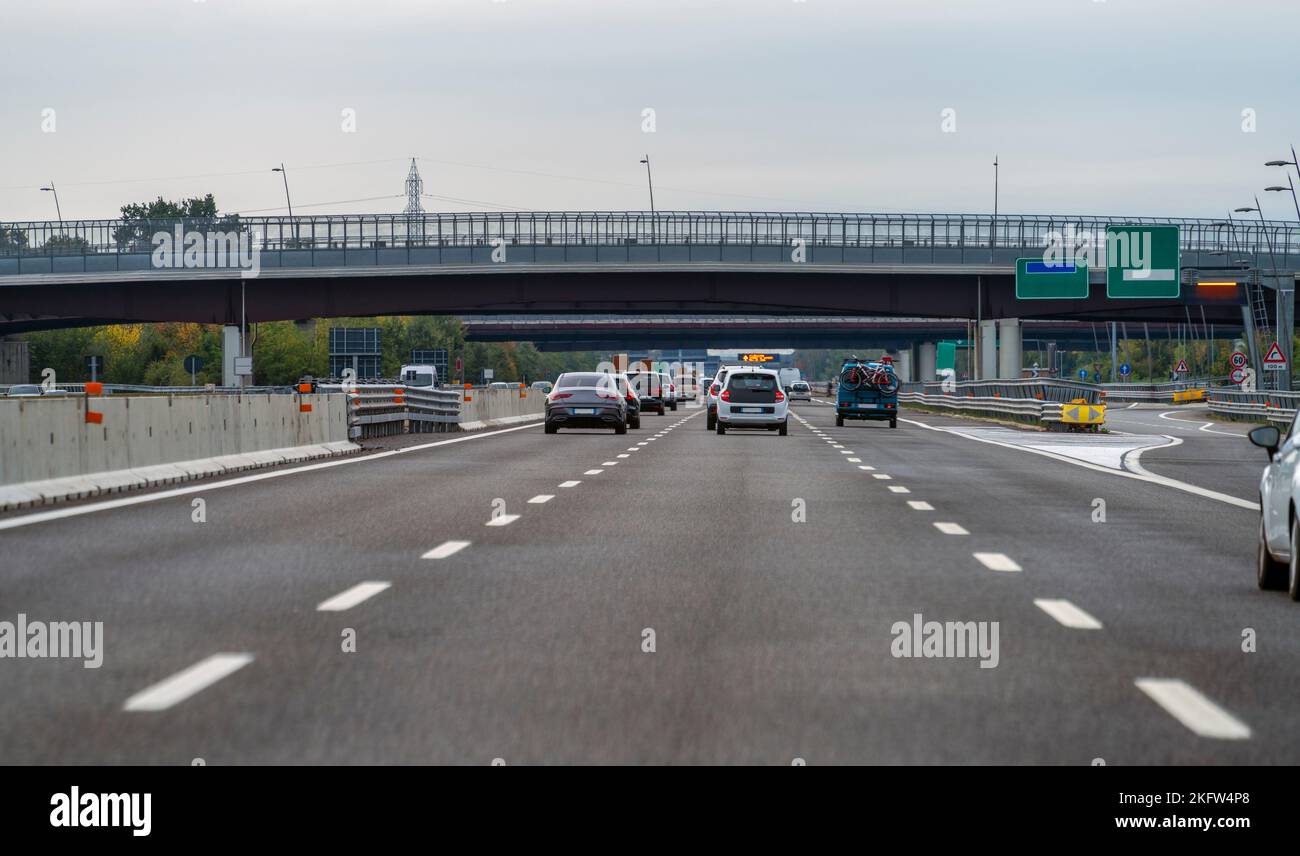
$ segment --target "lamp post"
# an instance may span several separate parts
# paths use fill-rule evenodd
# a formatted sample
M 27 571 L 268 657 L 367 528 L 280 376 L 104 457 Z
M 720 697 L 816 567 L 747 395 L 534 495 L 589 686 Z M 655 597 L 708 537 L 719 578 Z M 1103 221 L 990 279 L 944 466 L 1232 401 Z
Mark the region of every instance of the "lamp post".
M 61 229 L 63 224 L 63 219 L 61 213 L 61 209 L 58 198 L 55 183 L 51 180 L 48 187 L 40 187 L 40 191 L 49 192 L 53 194 L 56 207 L 56 211 Z
M 648 152 L 639 162 L 646 166 L 650 203 L 652 218 L 652 241 L 657 244 L 657 227 L 653 189 L 652 174 L 650 158 Z
M 996 223 L 998 215 L 999 168 L 999 157 L 995 154 L 994 168 L 995 174 L 995 189 L 993 215 L 990 231 L 990 262 L 993 263 L 996 241 Z
M 289 217 L 293 222 L 293 216 L 289 189 L 287 182 L 287 171 L 282 162 L 279 167 L 273 168 L 272 171 L 281 173 L 286 197 L 286 203 Z M 294 228 L 295 244 L 296 246 L 298 236 L 296 222 L 294 222 Z
M 1291 370 L 1294 306 L 1294 289 L 1283 290 L 1279 276 L 1272 241 L 1267 228 L 1257 195 L 1254 206 L 1244 206 L 1235 209 L 1235 213 L 1257 213 L 1269 253 L 1274 282 L 1276 305 L 1276 333 L 1275 340 L 1281 349 L 1286 362 L 1275 388 L 1289 391 L 1291 387 Z

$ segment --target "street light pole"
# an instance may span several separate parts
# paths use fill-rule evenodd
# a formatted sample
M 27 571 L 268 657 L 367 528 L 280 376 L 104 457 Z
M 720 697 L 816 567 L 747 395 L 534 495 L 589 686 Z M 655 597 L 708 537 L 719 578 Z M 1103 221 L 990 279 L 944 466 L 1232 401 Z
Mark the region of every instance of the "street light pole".
M 990 232 L 990 262 L 994 261 L 994 253 L 996 241 L 996 229 L 998 213 L 999 177 L 999 159 L 995 153 L 994 169 L 995 167 L 995 191 L 993 215 Z
M 286 197 L 286 203 L 289 217 L 293 222 L 293 217 L 290 194 L 287 182 L 287 172 L 282 161 L 280 166 L 271 171 L 281 173 Z M 294 222 L 294 228 L 295 244 L 296 246 L 298 234 L 296 222 Z M 281 237 L 283 241 L 283 235 Z
M 57 190 L 53 181 L 51 180 L 48 187 L 42 187 L 41 190 L 47 192 L 52 192 L 56 206 L 56 211 L 61 229 L 63 224 L 63 219 L 61 213 L 61 208 L 57 194 Z
M 657 226 L 653 191 L 652 172 L 651 168 L 650 157 L 647 153 L 639 162 L 646 165 L 650 204 L 652 219 L 652 241 L 657 244 Z

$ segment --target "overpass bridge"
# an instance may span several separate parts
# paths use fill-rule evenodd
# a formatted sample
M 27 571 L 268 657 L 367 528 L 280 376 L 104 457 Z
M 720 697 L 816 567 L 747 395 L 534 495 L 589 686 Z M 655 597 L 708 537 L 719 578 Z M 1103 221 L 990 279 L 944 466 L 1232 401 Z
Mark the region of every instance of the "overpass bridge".
M 1293 299 L 1294 278 L 1300 267 L 1300 225 L 1285 222 L 1107 216 L 624 211 L 304 216 L 161 221 L 104 220 L 0 224 L 0 333 L 89 323 L 184 321 L 227 325 L 227 349 L 238 346 L 241 322 L 397 314 L 566 313 L 702 313 L 1007 319 L 998 336 L 1012 341 L 1011 359 L 1018 359 L 1020 319 L 1037 319 L 1174 323 L 1192 320 L 1187 298 L 1115 300 L 1105 297 L 1104 270 L 1094 270 L 1088 299 L 1017 301 L 1013 284 L 1016 258 L 1042 254 L 1053 235 L 1102 235 L 1109 224 L 1178 225 L 1183 269 L 1237 267 L 1268 274 L 1265 281 Z M 1196 306 L 1204 324 L 1241 324 L 1241 306 Z M 981 327 L 981 338 L 992 341 L 993 329 Z
M 974 337 L 973 321 L 963 318 L 912 318 L 852 316 L 661 315 L 571 315 L 539 314 L 531 315 L 462 315 L 468 340 L 490 342 L 530 341 L 543 350 L 563 351 L 592 350 L 734 348 L 760 347 L 819 348 L 853 347 L 894 349 L 910 347 L 913 343 Z M 1020 328 L 1023 339 L 1056 342 L 1059 346 L 1094 349 L 1109 333 L 1091 321 L 1023 319 Z M 1165 324 L 1147 325 L 1128 332 L 1154 339 L 1174 336 L 1173 326 Z M 1241 318 L 1234 324 L 1224 324 L 1214 331 L 1220 337 L 1240 335 Z

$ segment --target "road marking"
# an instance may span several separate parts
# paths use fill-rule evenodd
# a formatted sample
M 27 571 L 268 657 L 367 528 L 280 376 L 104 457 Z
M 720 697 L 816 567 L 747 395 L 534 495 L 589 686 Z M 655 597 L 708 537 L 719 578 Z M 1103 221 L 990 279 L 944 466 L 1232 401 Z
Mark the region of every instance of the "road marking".
M 125 711 L 159 711 L 167 709 L 245 666 L 253 660 L 253 655 L 244 653 L 217 653 L 165 679 L 130 697 L 124 704 Z
M 855 454 L 853 451 L 849 450 L 841 450 L 840 454 L 847 455 L 851 455 Z
M 372 461 L 446 445 L 483 439 L 517 431 L 539 428 L 543 423 L 525 425 L 397 449 L 301 466 L 288 469 L 242 476 L 220 481 L 201 480 L 195 485 L 31 514 L 0 520 L 0 530 L 9 529 L 124 507 L 164 500 L 187 495 L 237 486 L 285 476 Z
M 603 462 L 601 466 L 605 467 L 609 467 L 616 466 L 618 462 L 616 461 L 607 461 Z
M 335 612 L 344 611 L 365 601 L 391 587 L 391 583 L 384 581 L 367 581 L 356 585 L 335 596 L 324 601 L 317 605 L 317 611 Z
M 1035 599 L 1033 603 L 1065 627 L 1076 629 L 1101 629 L 1102 625 L 1099 621 L 1067 600 L 1061 599 Z
M 447 558 L 459 552 L 470 545 L 471 541 L 455 540 L 449 540 L 423 554 L 421 558 L 426 559 L 442 559 Z
M 630 447 L 626 450 L 629 452 L 633 452 L 636 451 L 640 448 L 636 446 L 632 447 Z
M 1203 422 L 1204 423 L 1181 419 L 1171 415 L 1177 411 L 1169 411 L 1158 414 L 1158 417 L 1168 421 L 1199 425 L 1198 431 L 1224 436 L 1231 437 L 1235 439 L 1242 439 L 1247 435 L 1214 430 L 1210 427 L 1216 423 L 1209 421 Z
M 888 486 L 888 490 L 894 493 L 902 494 L 906 494 L 910 493 L 909 488 L 902 486 Z
M 932 505 L 925 501 L 919 501 L 913 500 L 906 503 L 913 509 L 919 511 L 933 511 L 934 509 Z
M 484 524 L 488 526 L 506 526 L 516 521 L 521 516 L 518 514 L 501 514 L 492 518 Z
M 530 498 L 527 502 L 530 504 L 543 504 L 554 498 L 554 495 L 541 494 Z
M 590 476 L 599 475 L 604 471 L 601 469 L 591 469 L 584 472 L 584 475 Z
M 933 525 L 940 531 L 945 534 L 952 535 L 966 535 L 970 533 L 965 528 L 958 524 L 953 522 L 934 522 Z
M 879 480 L 891 480 L 892 476 L 887 474 L 879 473 L 873 473 L 872 478 Z
M 1136 686 L 1190 730 L 1201 736 L 1219 739 L 1248 739 L 1251 735 L 1251 729 L 1181 679 L 1140 678 L 1135 681 Z
M 566 481 L 557 485 L 561 488 L 571 488 L 581 484 L 581 480 L 569 480 L 571 481 Z
M 648 441 L 642 441 L 637 443 L 638 448 L 639 447 L 648 445 Z
M 862 465 L 857 468 L 864 471 L 872 471 L 875 469 L 874 466 L 868 465 Z
M 616 457 L 620 459 L 625 459 L 630 457 L 630 454 L 626 453 L 623 453 L 616 456 Z
M 845 459 L 851 463 L 860 463 L 862 458 L 853 457 Z
M 1021 566 L 1005 554 L 989 552 L 977 552 L 972 554 L 974 558 L 990 570 L 1002 572 L 1022 572 Z M 948 534 L 967 534 L 965 530 L 955 524 L 947 524 L 961 531 L 957 532 L 951 532 Z
M 1163 445 L 1146 447 L 1129 453 L 1124 460 L 1129 470 L 1119 470 L 1068 457 L 1048 451 L 1011 444 L 988 438 L 973 436 L 960 431 L 934 426 L 913 419 L 900 419 L 900 421 L 925 429 L 960 437 L 977 442 L 986 443 L 1026 453 L 1040 455 L 1077 466 L 1118 477 L 1134 479 L 1175 489 L 1245 509 L 1260 511 L 1260 504 L 1152 473 L 1141 467 L 1138 459 L 1143 452 L 1174 446 L 1183 443 L 1179 438 L 1163 435 L 1170 441 Z

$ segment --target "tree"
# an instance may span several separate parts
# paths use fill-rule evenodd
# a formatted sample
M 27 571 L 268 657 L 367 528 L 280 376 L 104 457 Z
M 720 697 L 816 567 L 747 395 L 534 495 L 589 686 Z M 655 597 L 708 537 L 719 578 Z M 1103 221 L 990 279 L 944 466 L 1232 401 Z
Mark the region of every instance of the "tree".
M 236 232 L 243 228 L 238 215 L 220 215 L 213 195 L 209 193 L 204 196 L 175 201 L 164 200 L 161 196 L 152 202 L 130 203 L 121 207 L 123 225 L 114 230 L 114 240 L 121 249 L 144 250 L 151 243 L 153 234 L 159 231 L 167 231 L 179 224 L 183 231 L 213 231 Z
M 28 238 L 25 231 L 14 228 L 0 229 L 0 254 L 21 254 L 28 245 Z

